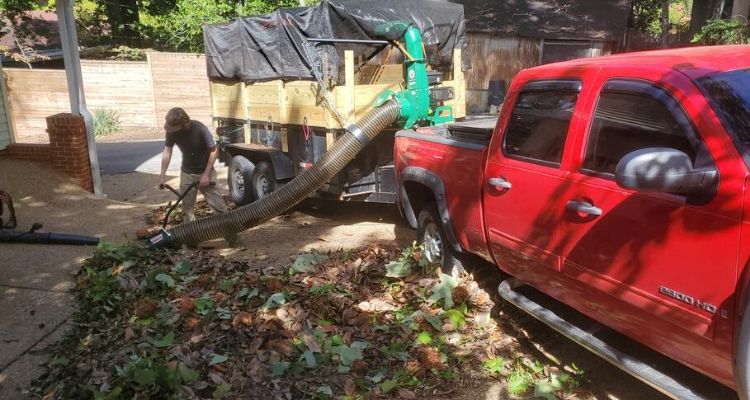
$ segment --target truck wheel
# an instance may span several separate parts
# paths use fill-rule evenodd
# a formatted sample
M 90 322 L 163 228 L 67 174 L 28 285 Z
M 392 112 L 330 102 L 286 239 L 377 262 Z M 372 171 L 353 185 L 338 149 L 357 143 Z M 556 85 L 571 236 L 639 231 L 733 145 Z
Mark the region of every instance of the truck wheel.
M 429 262 L 439 264 L 444 272 L 455 277 L 465 272 L 462 264 L 456 256 L 456 253 L 446 238 L 445 230 L 441 222 L 437 208 L 434 203 L 430 203 L 421 210 L 418 217 L 417 234 L 417 240 L 423 247 L 423 254 Z
M 238 206 L 248 204 L 254 201 L 255 199 L 250 188 L 256 166 L 245 157 L 238 155 L 231 158 L 228 174 L 228 183 L 231 200 Z
M 250 189 L 255 200 L 262 198 L 275 190 L 277 186 L 277 184 L 272 167 L 267 161 L 261 161 L 255 165 L 254 171 L 252 177 Z

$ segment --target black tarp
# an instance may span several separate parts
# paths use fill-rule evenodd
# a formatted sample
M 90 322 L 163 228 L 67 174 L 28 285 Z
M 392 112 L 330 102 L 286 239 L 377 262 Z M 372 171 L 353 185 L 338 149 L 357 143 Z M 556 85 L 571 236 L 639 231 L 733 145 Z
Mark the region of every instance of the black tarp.
M 452 49 L 465 47 L 463 5 L 433 0 L 388 0 L 332 1 L 325 0 L 317 6 L 306 8 L 281 9 L 267 15 L 239 18 L 230 22 L 203 26 L 208 75 L 211 80 L 255 81 L 329 78 L 336 82 L 343 58 L 343 50 L 352 49 L 356 56 L 366 59 L 381 50 L 384 46 L 341 44 L 332 45 L 309 42 L 305 38 L 376 39 L 374 32 L 376 26 L 384 22 L 399 21 L 416 25 L 422 33 L 426 48 L 429 64 L 436 68 L 448 68 L 452 63 Z M 323 69 L 324 58 L 328 67 Z M 323 77 L 324 69 L 327 76 Z

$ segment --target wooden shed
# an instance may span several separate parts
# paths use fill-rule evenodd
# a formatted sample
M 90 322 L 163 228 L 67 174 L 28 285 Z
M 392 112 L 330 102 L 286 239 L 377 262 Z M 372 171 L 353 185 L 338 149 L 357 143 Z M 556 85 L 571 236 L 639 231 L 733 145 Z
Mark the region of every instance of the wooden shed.
M 520 70 L 542 64 L 579 58 L 607 55 L 617 51 L 625 40 L 632 0 L 571 1 L 567 0 L 513 1 L 509 0 L 488 1 L 484 0 L 450 0 L 464 5 L 467 37 L 467 51 L 472 64 L 471 70 L 466 71 L 467 97 L 467 113 L 487 112 L 490 81 L 502 81 L 507 86 Z
M 5 82 L 5 78 L 1 65 L 0 67 L 0 150 L 6 149 L 7 145 L 14 142 L 10 105 L 7 88 Z

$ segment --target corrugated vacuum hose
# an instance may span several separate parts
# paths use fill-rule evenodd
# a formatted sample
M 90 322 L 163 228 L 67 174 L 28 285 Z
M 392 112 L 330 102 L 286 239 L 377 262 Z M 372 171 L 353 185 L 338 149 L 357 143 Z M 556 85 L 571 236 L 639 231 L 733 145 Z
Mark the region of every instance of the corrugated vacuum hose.
M 172 246 L 178 246 L 182 244 L 192 245 L 244 231 L 265 222 L 289 209 L 311 195 L 340 171 L 373 139 L 382 131 L 395 122 L 400 116 L 400 107 L 398 102 L 391 100 L 372 110 L 354 124 L 347 127 L 347 131 L 311 168 L 304 171 L 290 182 L 264 197 L 252 203 L 234 210 L 196 221 L 182 224 L 168 230 L 165 230 L 148 240 L 150 246 L 156 248 Z

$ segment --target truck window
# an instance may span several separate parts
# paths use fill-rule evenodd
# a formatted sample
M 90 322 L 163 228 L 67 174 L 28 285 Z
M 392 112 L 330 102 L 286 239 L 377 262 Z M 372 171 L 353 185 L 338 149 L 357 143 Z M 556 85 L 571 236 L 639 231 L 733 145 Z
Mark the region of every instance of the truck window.
M 549 82 L 549 89 L 545 89 L 539 82 L 532 82 L 521 92 L 514 106 L 506 133 L 504 137 L 503 150 L 504 154 L 512 158 L 519 158 L 546 165 L 559 166 L 569 126 L 578 97 L 580 82 L 574 81 Z
M 647 83 L 624 82 L 622 86 L 610 85 L 601 92 L 589 133 L 583 166 L 584 172 L 603 174 L 607 177 L 613 177 L 616 165 L 624 155 L 636 150 L 651 147 L 667 147 L 683 151 L 695 161 L 696 156 L 697 140 L 687 117 L 675 100 L 666 92 Z
M 745 160 L 747 165 L 750 165 L 750 69 L 743 69 L 734 71 L 724 72 L 707 76 L 698 80 L 700 86 L 706 94 L 712 106 L 722 121 L 725 127 L 731 134 Z

